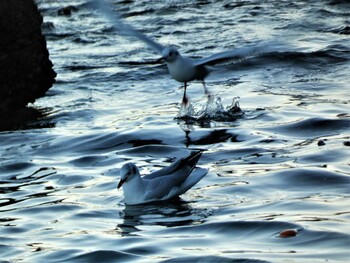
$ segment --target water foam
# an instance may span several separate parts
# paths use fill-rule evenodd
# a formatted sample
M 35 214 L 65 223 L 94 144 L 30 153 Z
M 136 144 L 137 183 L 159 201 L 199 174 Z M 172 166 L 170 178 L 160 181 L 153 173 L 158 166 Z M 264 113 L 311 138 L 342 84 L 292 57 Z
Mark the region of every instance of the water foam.
M 244 113 L 240 107 L 239 103 L 240 97 L 233 97 L 231 105 L 224 107 L 221 97 L 217 96 L 216 98 L 214 95 L 209 96 L 206 104 L 201 107 L 200 111 L 195 109 L 192 103 L 190 103 L 187 105 L 182 105 L 175 119 L 183 120 L 187 122 L 196 121 L 210 121 L 229 122 L 233 121 L 241 117 Z

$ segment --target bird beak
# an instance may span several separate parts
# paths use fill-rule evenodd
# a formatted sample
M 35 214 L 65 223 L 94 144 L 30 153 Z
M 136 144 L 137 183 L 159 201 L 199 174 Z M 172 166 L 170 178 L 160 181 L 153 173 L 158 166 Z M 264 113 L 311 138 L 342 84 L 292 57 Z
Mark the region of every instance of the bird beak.
M 126 179 L 121 179 L 117 187 L 117 189 L 121 189 L 119 188 L 125 183 Z

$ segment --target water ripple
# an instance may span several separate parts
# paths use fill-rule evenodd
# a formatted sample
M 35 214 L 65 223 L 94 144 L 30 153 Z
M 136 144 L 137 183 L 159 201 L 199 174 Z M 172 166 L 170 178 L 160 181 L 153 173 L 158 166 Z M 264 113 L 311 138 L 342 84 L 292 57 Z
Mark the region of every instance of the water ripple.
M 349 1 L 211 1 L 110 1 L 113 7 L 126 21 L 163 44 L 174 44 L 183 54 L 200 57 L 269 39 L 283 39 L 288 45 L 284 48 L 250 59 L 218 67 L 205 81 L 212 96 L 208 99 L 203 93 L 202 83 L 191 82 L 187 90 L 191 107 L 180 108 L 183 85 L 170 78 L 165 65 L 154 63 L 159 56 L 135 39 L 123 36 L 87 0 L 37 0 L 44 19 L 43 30 L 58 79 L 48 94 L 31 105 L 44 113 L 21 129 L 0 132 L 0 242 L 1 260 L 5 262 L 188 262 L 346 262 L 349 257 L 349 186 L 350 182 L 349 149 L 349 60 L 348 29 Z M 149 205 L 125 206 L 122 191 L 117 189 L 120 168 L 125 162 L 134 161 L 143 174 L 160 169 L 194 149 L 204 150 L 198 165 L 209 169 L 209 173 L 192 189 L 178 199 Z

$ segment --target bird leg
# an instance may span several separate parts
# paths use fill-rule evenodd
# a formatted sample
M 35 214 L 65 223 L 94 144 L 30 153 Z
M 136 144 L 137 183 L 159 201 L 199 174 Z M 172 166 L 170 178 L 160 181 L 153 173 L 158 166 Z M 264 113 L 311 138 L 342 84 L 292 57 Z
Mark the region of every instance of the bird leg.
M 182 103 L 185 107 L 188 105 L 188 99 L 186 95 L 187 83 L 188 82 L 184 82 L 184 92 L 183 96 Z
M 207 95 L 208 99 L 212 96 L 211 95 L 208 89 L 207 88 L 205 83 L 204 80 L 202 82 L 205 94 Z

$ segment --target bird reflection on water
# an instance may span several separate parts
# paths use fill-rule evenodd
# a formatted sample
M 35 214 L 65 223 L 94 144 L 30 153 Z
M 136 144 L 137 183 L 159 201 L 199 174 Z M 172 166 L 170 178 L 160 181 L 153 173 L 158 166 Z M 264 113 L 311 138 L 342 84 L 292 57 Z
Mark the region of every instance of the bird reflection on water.
M 141 226 L 156 226 L 175 227 L 201 224 L 205 222 L 207 217 L 211 214 L 207 209 L 195 208 L 193 207 L 191 202 L 187 202 L 178 197 L 168 201 L 145 205 L 141 205 L 125 206 L 122 212 L 119 213 L 123 223 L 117 225 L 118 232 L 123 236 L 137 236 L 137 232 L 141 231 Z

